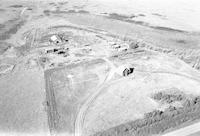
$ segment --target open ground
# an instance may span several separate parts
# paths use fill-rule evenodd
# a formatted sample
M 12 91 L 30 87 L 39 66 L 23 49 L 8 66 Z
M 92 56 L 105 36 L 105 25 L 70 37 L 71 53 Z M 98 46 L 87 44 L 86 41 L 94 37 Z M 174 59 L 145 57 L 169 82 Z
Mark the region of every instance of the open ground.
M 106 2 L 103 4 L 99 1 L 69 1 L 60 0 L 56 1 L 30 1 L 24 0 L 18 1 L 8 0 L 10 1 L 0 0 L 0 104 L 0 135 L 12 136 L 31 135 L 84 136 L 101 136 L 162 135 L 166 136 L 187 134 L 188 135 L 198 134 L 200 103 L 199 99 L 200 93 L 200 75 L 199 71 L 200 67 L 200 40 L 199 27 L 197 23 L 190 25 L 190 21 L 185 17 L 193 11 L 188 9 L 183 13 L 177 13 L 180 17 L 172 14 L 162 9 L 156 9 L 159 11 L 152 11 L 150 6 L 146 12 L 144 7 L 149 6 L 144 4 L 141 11 L 138 9 L 131 10 L 132 6 L 122 5 L 118 5 L 114 2 Z M 134 69 L 131 74 L 124 74 L 128 68 Z M 199 10 L 195 10 L 190 19 L 194 19 Z M 178 11 L 186 8 L 178 7 Z M 158 21 L 155 25 L 153 20 Z M 122 10 L 125 6 L 127 10 Z M 195 129 L 191 129 L 194 125 Z

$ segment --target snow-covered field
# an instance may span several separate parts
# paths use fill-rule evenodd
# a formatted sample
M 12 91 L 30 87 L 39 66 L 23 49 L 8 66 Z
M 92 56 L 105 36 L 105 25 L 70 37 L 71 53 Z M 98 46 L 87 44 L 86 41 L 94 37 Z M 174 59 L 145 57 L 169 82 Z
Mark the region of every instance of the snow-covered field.
M 73 10 L 84 10 L 88 11 L 92 14 L 99 14 L 103 15 L 112 13 L 116 13 L 121 15 L 125 15 L 129 16 L 133 20 L 137 21 L 141 21 L 153 26 L 169 27 L 170 28 L 182 30 L 195 32 L 199 32 L 200 30 L 200 1 L 198 0 L 22 0 L 18 1 L 10 0 L 0 0 L 0 3 L 6 2 L 6 3 L 10 1 L 14 3 L 19 3 L 23 1 L 31 3 L 38 3 L 39 6 L 41 4 L 39 3 L 63 2 L 62 8 L 66 10 L 66 9 Z
M 136 17 L 132 18 L 133 20 L 142 21 L 149 23 L 152 25 L 161 26 L 190 31 L 200 31 L 200 1 L 198 0 L 69 0 L 68 6 L 69 5 L 71 5 L 71 7 L 77 6 L 82 7 L 86 10 L 91 12 L 92 13 L 117 13 L 125 15 L 143 15 Z

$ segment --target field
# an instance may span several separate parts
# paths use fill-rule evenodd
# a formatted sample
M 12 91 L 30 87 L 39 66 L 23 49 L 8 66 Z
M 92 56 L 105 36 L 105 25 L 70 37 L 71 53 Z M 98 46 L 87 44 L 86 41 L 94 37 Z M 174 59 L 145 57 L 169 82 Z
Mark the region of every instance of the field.
M 47 95 L 47 102 L 48 102 L 50 106 L 48 112 L 50 129 L 51 129 L 57 133 L 65 134 L 70 135 L 73 133 L 76 116 L 80 107 L 86 100 L 95 90 L 100 83 L 102 79 L 106 76 L 107 69 L 109 68 L 105 63 L 104 61 L 99 59 L 100 60 L 96 60 L 89 62 L 87 62 L 66 67 L 57 69 L 53 69 L 45 72 Z
M 199 135 L 200 90 L 200 33 L 199 20 L 197 16 L 200 12 L 197 2 L 180 1 L 164 1 L 152 0 L 151 3 L 135 0 L 116 1 L 84 0 L 36 0 L 32 1 L 22 0 L 18 1 L 8 0 L 0 0 L 0 125 L 0 135 L 11 136 L 41 135 L 64 136 L 141 136 L 160 135 L 166 136 L 175 135 Z
M 84 135 L 91 135 L 124 123 L 144 118 L 144 114 L 150 112 L 155 109 L 165 109 L 166 105 L 159 104 L 151 98 L 152 94 L 162 91 L 175 89 L 187 95 L 200 95 L 198 90 L 200 81 L 198 71 L 195 71 L 187 65 L 177 59 L 172 61 L 170 57 L 158 55 L 159 54 L 149 54 L 147 53 L 140 56 L 140 60 L 131 57 L 127 58 L 120 57 L 112 60 L 115 65 L 121 65 L 122 62 L 130 63 L 135 66 L 136 70 L 134 75 L 127 78 L 121 78 L 120 76 L 114 75 L 113 79 L 106 82 L 99 81 L 100 77 L 102 81 L 111 73 L 112 69 L 109 70 L 109 65 L 101 64 L 106 62 L 103 60 L 97 60 L 93 61 L 70 66 L 65 68 L 55 69 L 46 72 L 47 91 L 51 95 L 47 95 L 48 97 L 49 106 L 50 126 L 52 126 L 52 130 L 59 134 L 65 134 L 72 135 L 75 128 L 75 135 L 80 132 Z M 103 71 L 104 74 L 90 74 L 90 68 L 92 72 Z M 81 120 L 78 125 L 74 127 L 74 123 L 77 124 L 77 118 Z M 87 69 L 86 75 L 84 74 L 80 74 L 82 70 L 84 71 Z M 72 77 L 68 75 L 78 75 L 74 77 Z M 150 57 L 147 61 L 145 56 Z M 69 81 L 69 77 L 74 81 Z M 178 70 L 176 65 L 180 66 Z M 190 75 L 192 72 L 195 76 Z M 187 82 L 187 84 L 180 84 L 183 83 Z M 52 75 L 49 78 L 48 75 Z M 94 98 L 91 100 L 88 98 Z M 161 64 L 161 62 L 166 62 Z
M 189 135 L 190 136 L 198 136 L 200 132 L 196 132 L 196 133 Z
M 169 67 L 168 60 L 163 61 L 159 61 L 152 63 L 154 61 L 154 55 L 152 55 L 148 62 L 155 65 L 150 65 L 144 62 L 146 61 L 141 59 L 140 63 L 136 61 L 132 60 L 133 65 L 135 65 L 136 71 L 134 75 L 126 79 L 121 79 L 105 86 L 105 88 L 102 88 L 103 94 L 97 98 L 95 102 L 89 108 L 86 116 L 85 125 L 85 135 L 91 135 L 96 132 L 108 129 L 121 124 L 143 118 L 144 114 L 149 112 L 155 109 L 159 109 L 161 110 L 165 109 L 167 105 L 160 104 L 155 101 L 150 96 L 155 93 L 160 91 L 171 90 L 174 88 L 188 95 L 200 95 L 198 90 L 199 86 L 199 78 L 194 78 L 191 76 L 187 76 L 191 71 L 190 67 L 186 70 L 184 64 L 180 67 L 179 71 L 176 71 L 176 67 L 177 63 L 173 63 L 170 61 L 171 65 L 170 66 L 171 69 L 159 69 L 159 63 L 164 62 L 167 62 L 162 64 L 163 67 Z M 181 72 L 180 68 L 181 69 L 185 69 L 185 72 Z M 181 84 L 187 82 L 187 85 Z M 147 64 L 145 66 L 141 64 Z M 161 59 L 166 59 L 165 57 Z M 109 103 L 109 106 L 106 104 Z M 156 57 L 159 58 L 159 56 Z
M 38 135 L 50 135 L 48 128 L 47 115 L 45 111 L 45 89 L 43 76 L 42 72 L 37 69 L 28 70 L 26 69 L 22 69 L 18 71 L 11 74 L 5 75 L 1 75 L 0 84 L 0 106 L 1 110 L 0 119 L 1 124 L 0 125 L 1 135 L 13 135 L 17 136 Z

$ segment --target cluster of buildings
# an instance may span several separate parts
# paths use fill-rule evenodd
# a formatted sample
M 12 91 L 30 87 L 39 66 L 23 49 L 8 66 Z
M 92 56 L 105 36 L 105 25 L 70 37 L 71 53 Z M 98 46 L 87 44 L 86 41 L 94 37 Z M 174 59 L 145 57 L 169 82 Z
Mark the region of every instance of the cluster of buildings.
M 120 52 L 123 51 L 127 51 L 129 49 L 129 45 L 126 43 L 118 44 L 115 42 L 109 42 L 109 44 L 111 47 L 111 48 Z

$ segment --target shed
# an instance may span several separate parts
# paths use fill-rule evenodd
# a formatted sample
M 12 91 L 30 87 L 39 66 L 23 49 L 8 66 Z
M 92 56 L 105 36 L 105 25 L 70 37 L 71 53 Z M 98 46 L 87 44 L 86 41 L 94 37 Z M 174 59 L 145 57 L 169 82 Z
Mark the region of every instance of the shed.
M 59 36 L 55 35 L 54 35 L 50 37 L 50 42 L 53 42 L 54 44 L 58 44 L 62 42 Z
M 123 76 L 127 76 L 133 73 L 134 69 L 135 68 L 125 68 L 123 72 Z

